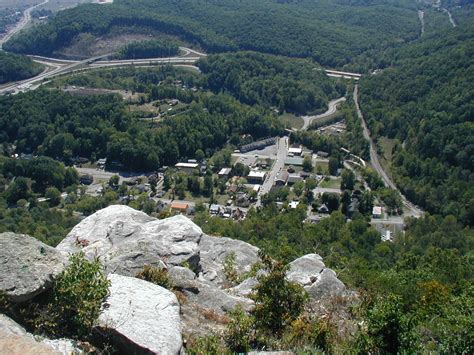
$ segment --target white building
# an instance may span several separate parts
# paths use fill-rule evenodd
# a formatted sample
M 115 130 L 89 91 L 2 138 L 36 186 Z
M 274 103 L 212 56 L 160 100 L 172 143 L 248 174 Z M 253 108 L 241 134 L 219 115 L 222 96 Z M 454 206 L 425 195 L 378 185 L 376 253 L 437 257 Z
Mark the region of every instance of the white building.
M 248 182 L 251 183 L 260 183 L 265 181 L 266 173 L 267 172 L 261 171 L 251 171 L 247 177 Z
M 289 208 L 294 209 L 296 209 L 299 204 L 299 202 L 297 201 L 293 201 L 289 203 Z
M 380 206 L 375 206 L 373 207 L 372 216 L 374 218 L 382 218 L 382 207 Z
M 197 163 L 178 163 L 174 166 L 179 170 L 180 170 L 189 174 L 191 174 L 197 171 L 199 164 Z
M 288 150 L 289 156 L 301 156 L 302 154 L 302 148 L 300 147 L 290 147 Z

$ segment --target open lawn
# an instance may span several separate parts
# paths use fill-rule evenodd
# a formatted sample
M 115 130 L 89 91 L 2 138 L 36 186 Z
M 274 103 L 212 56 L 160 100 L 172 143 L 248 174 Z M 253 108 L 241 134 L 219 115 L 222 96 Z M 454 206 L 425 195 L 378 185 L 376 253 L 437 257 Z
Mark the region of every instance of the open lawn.
M 392 162 L 392 152 L 394 145 L 395 147 L 396 140 L 394 139 L 390 139 L 386 137 L 381 137 L 378 142 L 378 145 L 382 148 L 383 154 L 380 154 L 380 160 L 382 165 L 384 169 L 391 178 L 391 172 L 390 174 Z
M 329 181 L 323 180 L 320 184 L 319 186 L 323 188 L 340 188 L 341 182 L 341 178 L 337 177 L 339 178 L 331 179 Z
M 300 129 L 302 128 L 304 123 L 303 119 L 302 119 L 291 113 L 284 113 L 283 115 L 279 116 L 279 118 L 285 125 L 286 126 L 295 129 Z
M 328 162 L 322 162 L 318 161 L 317 160 L 316 165 L 314 169 L 314 172 L 325 175 L 329 174 L 328 167 Z

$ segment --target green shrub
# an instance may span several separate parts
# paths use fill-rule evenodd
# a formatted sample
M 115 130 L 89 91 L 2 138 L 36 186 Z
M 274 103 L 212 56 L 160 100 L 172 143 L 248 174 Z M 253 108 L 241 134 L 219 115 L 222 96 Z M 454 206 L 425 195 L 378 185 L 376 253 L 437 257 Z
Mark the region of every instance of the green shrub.
M 173 290 L 174 286 L 173 282 L 170 278 L 167 270 L 163 268 L 161 269 L 153 267 L 147 264 L 142 271 L 135 276 L 138 278 L 150 282 L 170 290 Z
M 239 276 L 236 269 L 236 256 L 235 252 L 231 252 L 226 256 L 223 264 L 224 274 L 226 279 L 229 283 L 233 285 L 237 283 L 238 283 L 239 277 Z
M 331 353 L 331 343 L 333 331 L 334 331 L 332 325 L 327 321 L 318 319 L 316 320 L 311 319 L 307 316 L 301 316 L 292 323 L 285 331 L 282 337 L 282 347 L 288 349 L 306 351 L 310 350 L 312 354 L 317 348 L 320 351 Z
M 188 342 L 189 345 L 186 350 L 187 354 L 192 355 L 204 355 L 225 354 L 229 354 L 231 353 L 228 349 L 223 346 L 219 337 L 214 335 L 202 337 Z
M 110 283 L 103 271 L 103 267 L 97 258 L 90 262 L 85 257 L 83 253 L 79 253 L 71 256 L 69 266 L 59 275 L 54 284 L 53 291 L 53 298 L 52 302 L 49 306 L 49 313 L 52 314 L 58 327 L 60 327 L 67 333 L 83 336 L 89 334 L 99 314 L 102 301 L 107 296 Z
M 253 318 L 245 313 L 240 306 L 238 306 L 228 314 L 230 318 L 230 322 L 227 326 L 225 337 L 225 341 L 227 346 L 233 351 L 239 353 L 248 352 L 253 341 L 254 332 L 253 328 L 254 322 Z
M 254 293 L 251 297 L 255 302 L 255 306 L 252 313 L 255 318 L 255 322 L 257 330 L 265 332 L 266 331 L 276 335 L 281 334 L 284 329 L 300 316 L 309 297 L 303 287 L 286 279 L 286 273 L 289 267 L 280 262 L 274 261 L 268 256 L 260 252 L 260 256 L 266 273 L 258 278 L 259 283 L 255 288 Z

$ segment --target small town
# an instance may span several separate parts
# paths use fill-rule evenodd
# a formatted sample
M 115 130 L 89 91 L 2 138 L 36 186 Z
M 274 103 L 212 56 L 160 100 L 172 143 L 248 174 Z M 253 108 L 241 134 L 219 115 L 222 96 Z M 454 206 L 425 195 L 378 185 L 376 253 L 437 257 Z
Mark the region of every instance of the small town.
M 254 142 L 240 147 L 221 159 L 200 160 L 192 159 L 178 163 L 171 167 L 163 167 L 151 174 L 129 174 L 109 171 L 106 158 L 98 160 L 95 169 L 76 166 L 86 193 L 92 196 L 101 196 L 109 189 L 114 189 L 119 193 L 118 202 L 128 204 L 137 199 L 148 199 L 156 204 L 152 211 L 163 217 L 178 214 L 183 214 L 192 218 L 197 210 L 207 210 L 210 216 L 238 220 L 244 219 L 249 209 L 262 207 L 274 202 L 280 211 L 299 208 L 305 208 L 307 223 L 316 223 L 330 215 L 332 211 L 342 208 L 349 221 L 357 213 L 363 213 L 370 217 L 370 223 L 380 232 L 382 240 L 390 240 L 393 235 L 403 231 L 403 212 L 400 207 L 386 206 L 380 198 L 367 205 L 362 192 L 370 192 L 370 188 L 359 171 L 365 164 L 364 159 L 351 155 L 347 149 L 343 149 L 342 154 L 345 158 L 341 163 L 324 151 L 314 152 L 299 144 L 289 144 L 289 137 L 273 137 Z

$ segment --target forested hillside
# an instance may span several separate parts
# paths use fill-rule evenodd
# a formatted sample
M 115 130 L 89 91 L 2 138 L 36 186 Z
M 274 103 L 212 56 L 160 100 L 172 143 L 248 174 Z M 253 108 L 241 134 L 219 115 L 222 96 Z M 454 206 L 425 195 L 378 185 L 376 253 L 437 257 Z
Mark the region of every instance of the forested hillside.
M 164 57 L 168 57 L 176 55 L 179 51 L 179 45 L 175 42 L 164 40 L 147 40 L 145 41 L 138 41 L 132 42 L 126 45 L 117 53 L 116 57 L 119 59 L 127 59 Z
M 32 77 L 40 73 L 44 66 L 34 62 L 29 58 L 25 56 L 6 53 L 0 50 L 0 84 L 12 81 L 16 81 Z
M 285 110 L 300 113 L 311 111 L 326 110 L 328 100 L 345 95 L 346 89 L 344 83 L 336 83 L 325 75 L 319 66 L 307 60 L 290 60 L 284 57 L 280 57 L 251 52 L 241 52 L 232 54 L 213 55 L 200 60 L 198 65 L 205 77 L 207 86 L 215 92 L 224 91 L 230 93 L 243 102 L 252 105 L 257 104 L 277 107 L 281 110 Z
M 467 224 L 474 224 L 474 125 L 473 121 L 474 113 L 474 26 L 470 25 L 462 28 L 451 30 L 442 36 L 436 36 L 408 46 L 396 52 L 392 68 L 386 69 L 382 74 L 368 77 L 360 83 L 362 109 L 365 114 L 373 134 L 377 137 L 385 136 L 396 141 L 392 151 L 393 173 L 397 184 L 408 198 L 433 213 L 450 214 L 454 215 Z
M 91 33 L 98 36 L 108 33 L 115 25 L 148 27 L 168 34 L 177 35 L 182 39 L 199 46 L 210 52 L 244 49 L 291 56 L 310 57 L 325 66 L 339 67 L 350 62 L 357 55 L 366 51 L 391 45 L 415 38 L 419 35 L 420 29 L 416 5 L 410 2 L 390 1 L 363 1 L 356 4 L 332 0 L 314 2 L 310 0 L 299 1 L 277 2 L 269 0 L 245 0 L 236 2 L 231 0 L 202 0 L 198 1 L 188 0 L 181 1 L 165 0 L 159 2 L 150 0 L 117 0 L 109 6 L 84 5 L 61 12 L 47 24 L 38 26 L 8 42 L 4 47 L 12 52 L 49 55 L 70 44 L 79 33 Z
M 15 144 L 18 152 L 42 154 L 67 162 L 73 157 L 79 156 L 94 160 L 101 157 L 105 157 L 123 164 L 128 169 L 151 171 L 162 165 L 175 164 L 180 158 L 193 157 L 198 149 L 205 151 L 220 148 L 235 134 L 252 134 L 255 138 L 278 134 L 283 131 L 283 125 L 272 116 L 257 107 L 253 108 L 243 105 L 228 95 L 194 96 L 194 101 L 187 113 L 176 116 L 155 130 L 150 130 L 146 124 L 137 119 L 132 118 L 125 108 L 125 104 L 121 97 L 110 95 L 77 97 L 58 91 L 39 90 L 22 95 L 17 95 L 11 98 L 0 97 L 0 111 L 4 113 L 0 118 L 1 142 Z M 174 97 L 176 89 L 168 90 Z M 165 90 L 162 97 L 166 97 L 166 87 L 159 88 Z M 156 91 L 157 96 L 161 91 Z

